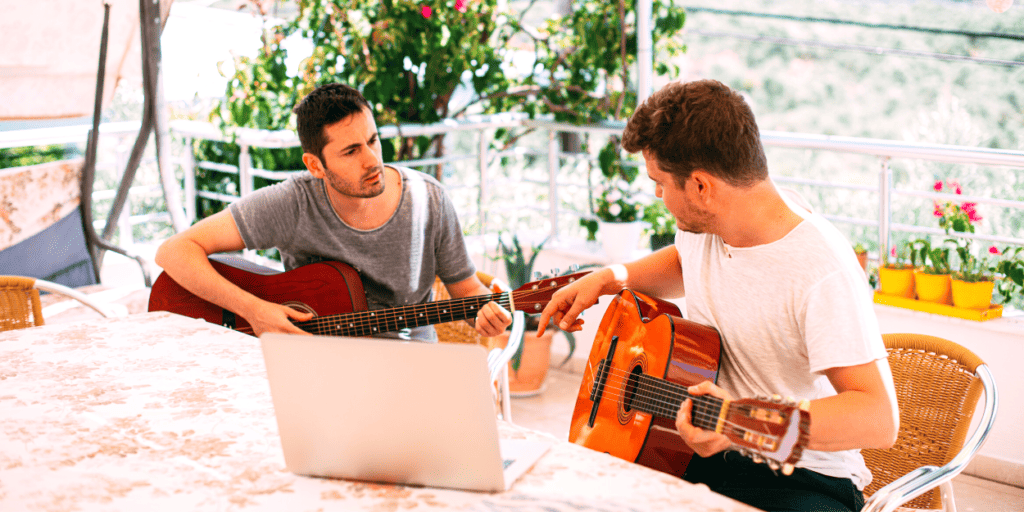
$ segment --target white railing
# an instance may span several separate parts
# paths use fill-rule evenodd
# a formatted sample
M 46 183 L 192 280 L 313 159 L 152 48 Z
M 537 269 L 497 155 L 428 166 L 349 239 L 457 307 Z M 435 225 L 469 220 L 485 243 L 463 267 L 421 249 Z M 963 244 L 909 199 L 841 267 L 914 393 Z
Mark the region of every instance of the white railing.
M 591 215 L 584 204 L 568 208 L 563 206 L 563 195 L 574 188 L 589 191 L 589 184 L 565 180 L 566 163 L 572 160 L 593 160 L 593 155 L 562 152 L 559 140 L 560 133 L 585 133 L 600 136 L 620 135 L 624 122 L 589 125 L 577 125 L 530 119 L 513 113 L 446 121 L 430 125 L 381 126 L 381 138 L 461 133 L 470 133 L 475 141 L 475 151 L 452 152 L 442 157 L 400 162 L 409 167 L 471 165 L 474 177 L 460 175 L 445 183 L 450 190 L 471 189 L 474 199 L 472 211 L 461 212 L 464 217 L 475 220 L 480 233 L 488 232 L 489 216 L 508 212 L 530 210 L 544 214 L 551 236 L 559 237 L 563 216 L 587 217 Z M 821 213 L 834 222 L 877 227 L 880 255 L 891 245 L 893 231 L 940 235 L 943 231 L 933 226 L 893 223 L 893 197 L 901 196 L 973 202 L 1024 211 L 1024 201 L 983 196 L 966 196 L 895 188 L 890 164 L 894 159 L 921 160 L 954 164 L 996 166 L 1024 169 L 1024 151 L 1015 151 L 861 138 L 765 131 L 761 136 L 766 147 L 787 148 L 870 155 L 878 159 L 877 185 L 870 185 L 774 175 L 775 181 L 823 188 L 859 190 L 877 194 L 878 219 L 846 217 L 827 211 Z M 190 149 L 192 140 L 200 139 L 235 142 L 241 148 L 238 165 L 195 161 L 187 148 L 176 162 L 184 168 L 184 202 L 188 219 L 194 221 L 197 196 L 229 203 L 253 191 L 253 178 L 257 176 L 272 180 L 282 180 L 291 173 L 254 168 L 250 155 L 251 148 L 291 148 L 299 145 L 294 131 L 276 132 L 237 128 L 226 134 L 210 124 L 190 121 L 171 122 L 171 133 Z M 519 178 L 522 182 L 546 188 L 547 204 L 492 204 L 496 187 L 513 184 L 494 174 L 502 158 L 523 159 L 528 157 L 546 160 L 546 180 Z M 15 147 L 84 141 L 88 127 L 0 132 L 0 147 Z M 239 195 L 234 195 L 196 190 L 195 169 L 200 168 L 239 175 Z M 521 128 L 540 133 L 547 142 L 545 149 L 522 144 L 502 151 L 492 150 L 493 130 Z M 123 169 L 126 146 L 123 141 L 137 130 L 137 123 L 109 123 L 101 126 L 101 133 L 119 136 L 116 162 L 100 162 L 117 170 Z M 164 213 L 131 216 L 121 220 L 121 237 L 131 243 L 130 225 L 149 222 L 166 222 L 168 215 Z M 969 238 L 1024 246 L 1019 230 L 1011 236 L 988 234 L 964 234 Z M 132 194 L 160 194 L 159 185 L 133 187 Z M 96 190 L 94 200 L 110 199 L 114 191 Z

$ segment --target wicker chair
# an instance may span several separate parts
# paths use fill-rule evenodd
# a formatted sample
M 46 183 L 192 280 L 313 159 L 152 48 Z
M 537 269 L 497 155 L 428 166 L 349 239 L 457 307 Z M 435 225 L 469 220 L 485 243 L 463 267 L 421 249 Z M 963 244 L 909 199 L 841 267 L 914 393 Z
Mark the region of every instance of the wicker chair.
M 39 290 L 63 295 L 76 299 L 105 317 L 111 317 L 111 312 L 85 295 L 68 287 L 39 279 L 17 276 L 0 276 L 0 331 L 5 331 L 43 325 L 44 321 L 39 294 Z
M 943 509 L 949 512 L 956 511 L 951 480 L 962 471 L 980 448 L 993 426 L 998 403 L 995 382 L 987 366 L 978 356 L 956 343 L 937 337 L 913 334 L 887 334 L 882 336 L 888 351 L 900 410 L 900 429 L 896 443 L 890 449 L 864 449 L 862 454 L 875 479 L 864 491 L 868 499 L 864 512 L 892 511 L 899 507 L 914 509 Z M 983 390 L 985 395 L 981 418 L 971 437 L 967 439 L 975 408 Z
M 481 337 L 473 327 L 462 321 L 434 325 L 439 342 L 454 343 L 472 343 L 484 346 L 488 351 L 488 363 L 491 381 L 495 383 L 497 403 L 501 418 L 511 423 L 511 400 L 508 373 L 508 363 L 520 346 L 525 332 L 525 313 L 516 310 L 513 314 L 512 329 L 505 344 L 503 339 Z M 499 291 L 509 291 L 509 287 L 489 274 L 477 271 L 477 276 L 484 285 Z M 447 300 L 451 298 L 440 279 L 435 279 L 434 288 L 434 301 Z

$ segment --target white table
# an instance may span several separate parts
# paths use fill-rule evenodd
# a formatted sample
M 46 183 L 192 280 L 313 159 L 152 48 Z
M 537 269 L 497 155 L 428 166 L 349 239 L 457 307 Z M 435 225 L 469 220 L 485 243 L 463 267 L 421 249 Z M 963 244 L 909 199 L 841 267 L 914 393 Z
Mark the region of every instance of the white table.
M 287 510 L 443 510 L 747 511 L 754 510 L 699 486 L 565 442 L 560 442 L 506 493 L 493 494 L 301 477 L 285 471 L 258 339 L 203 322 L 164 312 L 49 326 L 0 333 L 0 511 Z M 502 422 L 499 429 L 503 438 L 554 438 Z

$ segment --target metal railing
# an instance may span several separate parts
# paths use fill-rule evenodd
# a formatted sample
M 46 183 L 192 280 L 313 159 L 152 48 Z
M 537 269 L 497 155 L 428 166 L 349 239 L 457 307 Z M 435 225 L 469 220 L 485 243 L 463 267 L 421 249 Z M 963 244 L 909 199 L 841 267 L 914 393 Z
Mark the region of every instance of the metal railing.
M 446 121 L 430 125 L 381 126 L 381 138 L 470 133 L 475 141 L 475 152 L 452 152 L 442 157 L 396 162 L 411 167 L 470 165 L 474 176 L 459 175 L 444 184 L 451 190 L 474 189 L 473 211 L 460 212 L 467 219 L 475 218 L 480 233 L 486 232 L 489 225 L 488 216 L 514 210 L 532 209 L 546 215 L 550 236 L 559 237 L 562 216 L 590 217 L 586 207 L 563 208 L 562 194 L 573 188 L 589 190 L 590 185 L 565 180 L 566 163 L 572 160 L 594 161 L 594 155 L 562 151 L 559 134 L 571 133 L 612 136 L 621 134 L 625 122 L 578 125 L 526 118 L 517 114 L 499 114 Z M 891 245 L 893 231 L 937 235 L 944 234 L 938 227 L 893 222 L 893 200 L 898 196 L 923 198 L 941 201 L 968 201 L 1024 211 L 1024 201 L 982 196 L 951 195 L 937 192 L 902 189 L 894 186 L 891 164 L 894 160 L 921 160 L 944 163 L 995 166 L 1024 169 L 1024 151 L 1016 151 L 862 138 L 765 131 L 761 138 L 767 148 L 785 148 L 869 155 L 878 159 L 877 185 L 869 185 L 773 174 L 774 181 L 828 189 L 849 189 L 877 194 L 878 219 L 854 218 L 826 211 L 820 213 L 833 222 L 877 227 L 879 254 L 885 254 Z M 285 179 L 291 172 L 270 171 L 254 167 L 250 155 L 251 148 L 289 148 L 299 146 L 296 133 L 241 129 L 225 133 L 208 123 L 176 121 L 171 123 L 171 133 L 189 148 L 194 139 L 234 142 L 240 147 L 238 165 L 194 161 L 191 150 L 184 151 L 184 158 L 175 161 L 184 168 L 183 190 L 187 217 L 191 222 L 196 216 L 196 197 L 229 202 L 254 191 L 254 177 L 277 180 Z M 499 184 L 505 184 L 495 172 L 503 158 L 522 159 L 527 157 L 546 160 L 546 181 L 525 179 L 520 180 L 546 188 L 547 204 L 540 206 L 529 204 L 493 204 L 493 189 Z M 0 147 L 10 147 L 84 141 L 85 130 L 51 129 L 0 133 Z M 239 175 L 239 195 L 196 190 L 195 172 L 197 168 Z M 491 148 L 495 141 L 493 131 L 520 128 L 540 133 L 547 142 L 546 149 L 520 145 L 500 151 Z M 964 233 L 957 236 L 1008 244 L 1024 245 L 1022 237 Z M 101 132 L 125 137 L 134 133 L 135 124 L 111 123 L 101 127 Z M 167 220 L 165 213 L 131 216 L 124 225 Z M 132 188 L 133 194 L 159 194 L 159 186 Z M 93 198 L 101 201 L 114 191 L 97 190 Z M 115 169 L 124 164 L 119 161 L 114 163 Z

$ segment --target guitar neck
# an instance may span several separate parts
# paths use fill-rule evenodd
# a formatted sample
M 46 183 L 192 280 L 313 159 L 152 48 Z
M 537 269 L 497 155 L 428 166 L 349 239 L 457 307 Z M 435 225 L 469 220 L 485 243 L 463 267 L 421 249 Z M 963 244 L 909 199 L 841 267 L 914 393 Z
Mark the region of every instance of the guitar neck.
M 686 387 L 663 379 L 641 374 L 636 383 L 636 391 L 631 403 L 633 408 L 657 417 L 675 420 L 681 404 L 687 399 L 693 399 L 693 405 L 691 413 L 692 424 L 705 430 L 716 431 L 722 415 L 724 400 L 708 395 L 692 395 L 688 392 Z
M 480 308 L 489 302 L 493 301 L 510 310 L 509 293 L 499 293 L 498 294 L 475 296 L 394 308 L 373 310 L 316 317 L 311 320 L 294 324 L 310 333 L 321 335 L 361 337 L 405 329 L 475 318 Z

